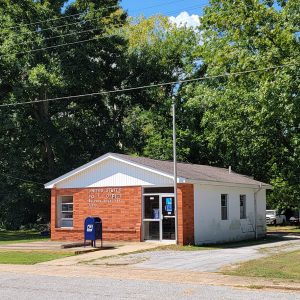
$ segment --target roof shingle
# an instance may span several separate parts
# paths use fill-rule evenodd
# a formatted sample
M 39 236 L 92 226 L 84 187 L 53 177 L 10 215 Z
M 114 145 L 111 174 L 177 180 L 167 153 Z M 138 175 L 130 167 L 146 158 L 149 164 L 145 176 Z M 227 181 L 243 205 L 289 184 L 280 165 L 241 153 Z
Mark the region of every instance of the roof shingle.
M 184 163 L 179 162 L 177 165 L 177 171 L 178 177 L 194 180 L 205 181 L 220 182 L 241 184 L 252 185 L 256 185 L 270 186 L 267 184 L 253 179 L 253 178 L 240 174 L 233 172 L 232 170 L 230 174 L 228 169 L 203 165 Z M 112 155 L 128 161 L 152 168 L 165 173 L 172 175 L 173 173 L 173 162 L 169 161 L 157 160 L 143 157 L 139 157 L 115 153 L 111 153 Z

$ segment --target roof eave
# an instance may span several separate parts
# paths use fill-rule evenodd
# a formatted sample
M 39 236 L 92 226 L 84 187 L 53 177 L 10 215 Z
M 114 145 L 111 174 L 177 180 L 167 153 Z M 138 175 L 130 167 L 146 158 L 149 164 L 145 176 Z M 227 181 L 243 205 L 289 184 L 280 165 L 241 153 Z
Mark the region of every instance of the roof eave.
M 185 179 L 187 180 L 184 182 L 193 183 L 204 184 L 220 186 L 231 186 L 238 187 L 257 188 L 268 189 L 272 189 L 274 188 L 270 185 L 265 183 L 259 182 L 257 182 L 257 184 L 236 183 L 223 181 L 207 180 Z

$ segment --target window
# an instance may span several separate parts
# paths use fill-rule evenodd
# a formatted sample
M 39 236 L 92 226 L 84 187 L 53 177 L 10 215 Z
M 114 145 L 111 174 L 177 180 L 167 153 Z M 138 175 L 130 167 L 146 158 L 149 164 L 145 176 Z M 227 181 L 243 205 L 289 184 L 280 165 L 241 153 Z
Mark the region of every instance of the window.
M 223 220 L 227 220 L 228 218 L 228 195 L 226 194 L 221 194 L 221 219 Z
M 174 187 L 145 187 L 144 190 L 144 194 L 148 194 L 165 193 L 174 193 Z
M 73 227 L 73 196 L 60 196 L 58 199 L 58 203 L 57 207 L 58 211 L 57 217 L 58 215 L 57 223 L 58 227 Z
M 240 219 L 246 219 L 246 195 L 240 195 Z

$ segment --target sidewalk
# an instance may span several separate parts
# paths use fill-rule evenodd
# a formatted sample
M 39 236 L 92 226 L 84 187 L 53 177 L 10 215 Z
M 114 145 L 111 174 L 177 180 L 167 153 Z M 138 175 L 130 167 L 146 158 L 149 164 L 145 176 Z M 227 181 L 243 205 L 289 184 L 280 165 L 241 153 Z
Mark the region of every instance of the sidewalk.
M 60 266 L 69 266 L 87 262 L 104 258 L 109 256 L 113 256 L 122 255 L 126 253 L 130 253 L 153 249 L 162 245 L 159 243 L 151 243 L 131 242 L 121 243 L 123 242 L 114 243 L 110 242 L 109 244 L 104 243 L 103 250 L 99 250 L 97 251 L 79 255 L 74 256 L 55 260 L 41 263 L 37 265 Z
M 47 240 L 48 241 L 42 241 L 22 242 L 7 244 L 0 245 L 0 252 L 3 251 L 10 251 L 33 252 L 65 252 L 77 254 L 97 251 L 97 249 L 93 248 L 90 246 L 84 247 L 80 246 L 71 248 L 65 248 L 61 247 L 70 244 L 70 242 L 63 242 L 59 241 L 59 242 Z

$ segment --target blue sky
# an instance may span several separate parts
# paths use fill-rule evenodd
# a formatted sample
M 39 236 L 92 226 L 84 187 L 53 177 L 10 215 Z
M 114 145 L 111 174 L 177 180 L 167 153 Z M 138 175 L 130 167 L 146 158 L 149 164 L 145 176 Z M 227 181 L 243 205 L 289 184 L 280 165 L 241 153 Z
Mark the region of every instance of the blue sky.
M 208 4 L 208 0 L 150 0 L 146 1 L 132 0 L 121 0 L 121 5 L 124 9 L 128 10 L 129 15 L 136 16 L 142 14 L 148 16 L 160 13 L 169 16 L 178 16 L 181 12 L 185 11 L 190 14 L 194 14 L 201 15 L 202 13 L 202 7 Z
M 126 10 L 127 10 L 130 16 L 137 16 L 143 14 L 147 17 L 152 15 L 161 13 L 167 16 L 178 16 L 182 12 L 186 11 L 189 15 L 194 14 L 198 15 L 202 15 L 202 7 L 208 4 L 208 0 L 149 0 L 145 1 L 137 0 L 121 0 L 121 6 Z M 73 0 L 70 0 L 69 3 L 73 2 Z

